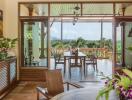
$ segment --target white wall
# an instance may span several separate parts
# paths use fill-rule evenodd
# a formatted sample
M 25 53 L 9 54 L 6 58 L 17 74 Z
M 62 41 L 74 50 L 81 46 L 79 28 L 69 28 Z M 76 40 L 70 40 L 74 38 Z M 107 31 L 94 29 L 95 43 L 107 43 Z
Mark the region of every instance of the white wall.
M 4 10 L 4 1 L 6 0 L 0 0 L 0 9 L 3 10 Z

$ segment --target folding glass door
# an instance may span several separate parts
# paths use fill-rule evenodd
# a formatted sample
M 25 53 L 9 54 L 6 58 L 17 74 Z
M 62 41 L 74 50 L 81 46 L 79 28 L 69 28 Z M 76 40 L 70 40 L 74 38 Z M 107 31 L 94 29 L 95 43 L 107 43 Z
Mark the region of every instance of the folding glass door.
M 132 55 L 132 51 L 127 48 L 132 48 L 132 18 L 117 18 L 116 21 L 117 24 L 116 29 L 116 65 L 127 66 L 132 66 L 132 61 L 131 63 Z

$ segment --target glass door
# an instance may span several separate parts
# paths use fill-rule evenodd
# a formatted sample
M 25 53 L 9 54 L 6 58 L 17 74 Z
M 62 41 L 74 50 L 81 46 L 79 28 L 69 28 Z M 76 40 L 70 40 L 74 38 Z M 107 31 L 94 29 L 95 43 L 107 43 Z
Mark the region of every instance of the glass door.
M 117 22 L 116 31 L 116 65 L 119 65 L 124 67 L 128 66 L 132 66 L 132 61 L 131 63 L 132 55 L 132 51 L 127 48 L 132 48 L 132 18 L 116 18 L 116 24 Z
M 122 31 L 122 26 L 119 24 L 116 28 L 116 65 L 120 65 L 118 66 L 122 65 L 122 34 L 121 29 Z
M 34 20 L 36 19 L 30 20 L 32 19 L 28 20 L 28 19 L 26 20 L 22 20 L 21 23 L 22 27 L 21 32 L 22 30 L 21 39 L 22 37 L 21 42 L 21 65 L 27 67 L 47 67 L 48 65 L 48 20 L 44 19 L 46 20 Z
M 127 67 L 129 66 L 129 67 L 132 67 L 132 20 L 128 22 L 125 22 L 125 63 Z M 129 50 L 131 48 L 131 50 Z M 129 49 L 128 49 L 129 48 Z

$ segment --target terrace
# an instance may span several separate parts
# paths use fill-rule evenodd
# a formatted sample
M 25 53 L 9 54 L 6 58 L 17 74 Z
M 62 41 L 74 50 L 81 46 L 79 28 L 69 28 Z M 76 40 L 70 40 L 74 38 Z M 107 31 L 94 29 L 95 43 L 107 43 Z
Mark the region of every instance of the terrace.
M 76 83 L 84 87 L 83 95 L 80 88 L 76 90 L 70 86 L 71 91 L 53 96 L 52 100 L 68 100 L 74 100 L 75 96 L 77 100 L 87 100 L 88 96 L 90 100 L 95 100 L 99 91 L 104 85 L 106 80 L 102 80 L 102 76 L 107 76 L 111 78 L 114 73 L 120 72 L 120 69 L 129 67 L 130 71 L 132 66 L 131 57 L 132 59 L 130 48 L 131 50 L 132 22 L 132 2 L 126 1 L 109 1 L 105 2 L 101 1 L 86 1 L 68 2 L 64 1 L 60 2 L 55 1 L 53 2 L 49 1 L 39 2 L 38 1 L 32 2 L 14 2 L 10 3 L 2 1 L 3 6 L 0 5 L 1 10 L 0 11 L 0 23 L 3 28 L 0 27 L 0 33 L 1 37 L 10 37 L 12 38 L 17 37 L 18 41 L 16 48 L 7 47 L 8 54 L 8 58 L 4 55 L 2 51 L 6 48 L 4 44 L 2 48 L 2 43 L 6 40 L 5 45 L 8 41 L 13 41 L 9 39 L 4 40 L 0 40 L 0 77 L 0 95 L 0 99 L 5 100 L 38 100 L 38 97 L 36 89 L 39 86 L 48 87 L 49 84 L 46 84 L 47 80 L 51 80 L 46 76 L 49 70 L 61 69 L 61 73 L 63 78 L 63 81 Z M 120 97 L 116 93 L 112 92 L 109 99 L 112 100 L 116 100 Z M 18 13 L 18 18 L 11 20 L 8 16 L 14 15 L 17 16 L 13 11 L 16 7 L 19 11 L 14 11 Z M 17 23 L 16 19 L 18 19 L 18 23 L 15 27 L 10 24 L 9 25 L 6 23 Z M 55 80 L 58 75 L 51 76 Z M 14 33 L 19 33 L 17 34 L 10 34 L 10 30 Z M 57 82 L 53 82 L 52 85 L 56 85 Z M 75 95 L 78 95 L 75 93 L 79 93 L 77 98 Z M 62 83 L 60 79 L 58 83 Z M 64 90 L 66 90 L 66 86 L 64 86 Z M 18 7 L 13 3 L 18 4 Z M 18 25 L 18 31 L 16 29 Z M 104 98 L 100 100 L 105 100 Z M 86 91 L 90 90 L 91 92 Z

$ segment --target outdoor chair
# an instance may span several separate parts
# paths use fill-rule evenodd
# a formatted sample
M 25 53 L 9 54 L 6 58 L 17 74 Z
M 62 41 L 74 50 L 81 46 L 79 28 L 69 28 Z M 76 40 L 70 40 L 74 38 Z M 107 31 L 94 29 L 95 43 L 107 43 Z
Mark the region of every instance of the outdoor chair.
M 92 65 L 94 69 L 95 72 L 95 70 L 98 71 L 97 64 L 97 57 L 94 56 L 96 55 L 90 55 L 86 57 L 85 63 L 85 67 L 89 67 L 88 66 L 88 65 Z M 86 69 L 87 68 L 85 68 L 85 69 Z
M 66 84 L 67 84 L 67 90 L 69 90 L 69 85 L 73 86 L 77 88 L 83 88 L 83 87 L 77 84 L 73 83 L 66 82 L 64 83 L 63 82 L 61 71 L 60 69 L 55 69 L 57 70 L 47 70 L 46 73 L 46 88 L 39 87 L 35 88 L 37 89 L 37 100 L 40 100 L 40 94 L 39 96 L 40 92 L 44 97 L 46 100 L 48 100 L 52 98 L 53 96 L 57 96 L 56 95 L 61 93 L 64 92 L 64 88 L 63 84 Z
M 55 64 L 55 70 L 57 66 L 59 64 L 64 64 L 64 57 L 61 55 L 63 55 L 63 51 L 61 50 L 53 49 L 52 54 L 54 57 L 54 62 L 55 60 L 54 66 Z
M 57 66 L 57 64 L 64 64 L 64 59 L 61 54 L 56 54 L 54 55 L 55 65 L 55 70 Z
M 79 68 L 81 73 L 81 77 L 82 76 L 82 72 L 83 62 L 82 57 L 79 57 L 78 54 L 76 54 L 70 57 L 69 58 L 69 74 L 71 79 L 71 68 Z

